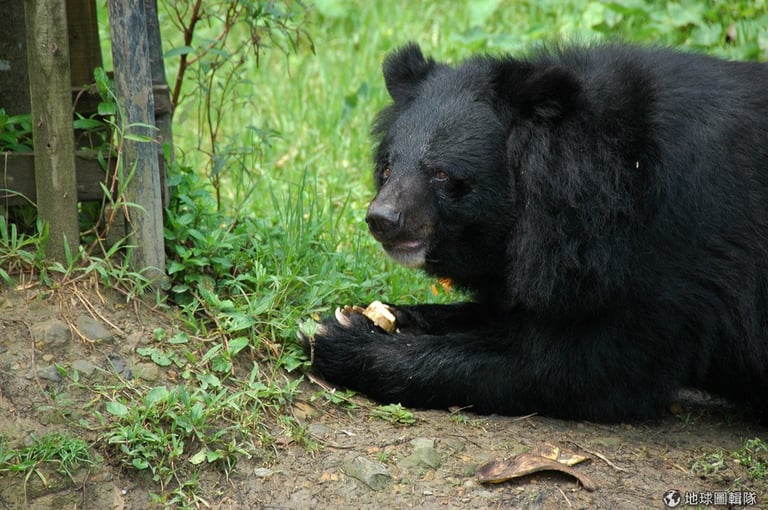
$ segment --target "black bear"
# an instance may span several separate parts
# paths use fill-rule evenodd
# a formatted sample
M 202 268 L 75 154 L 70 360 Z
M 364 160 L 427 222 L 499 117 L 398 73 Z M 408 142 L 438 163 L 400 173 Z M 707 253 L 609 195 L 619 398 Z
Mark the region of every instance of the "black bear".
M 321 323 L 305 347 L 316 370 L 329 381 L 363 392 L 378 401 L 422 408 L 464 406 L 479 413 L 521 414 L 535 412 L 553 417 L 613 421 L 652 417 L 674 400 L 680 387 L 697 387 L 764 410 L 768 404 L 768 64 L 727 61 L 668 49 L 611 44 L 537 49 L 523 57 L 478 55 L 454 67 L 427 57 L 413 42 L 387 56 L 382 69 L 391 101 L 374 122 L 376 195 L 367 212 L 368 228 L 390 256 L 401 263 L 453 281 L 473 297 L 471 302 L 448 305 L 389 305 L 397 329 L 389 334 L 356 308 L 345 307 Z

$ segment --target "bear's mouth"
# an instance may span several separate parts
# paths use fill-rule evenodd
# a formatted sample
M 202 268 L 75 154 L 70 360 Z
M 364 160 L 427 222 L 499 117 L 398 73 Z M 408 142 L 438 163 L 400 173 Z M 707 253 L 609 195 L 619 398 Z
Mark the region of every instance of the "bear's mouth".
M 390 257 L 405 267 L 417 268 L 423 266 L 426 260 L 427 244 L 426 240 L 422 239 L 382 243 L 384 249 Z

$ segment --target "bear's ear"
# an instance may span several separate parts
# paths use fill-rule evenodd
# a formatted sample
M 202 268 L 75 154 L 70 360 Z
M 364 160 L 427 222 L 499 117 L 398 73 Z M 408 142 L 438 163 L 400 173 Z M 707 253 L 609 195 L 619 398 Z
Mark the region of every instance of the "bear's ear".
M 425 59 L 419 46 L 413 41 L 387 55 L 383 64 L 383 71 L 386 87 L 392 99 L 398 102 L 406 101 L 415 95 L 415 87 L 428 76 L 436 66 L 436 62 L 431 58 Z
M 508 102 L 522 116 L 544 120 L 556 120 L 577 109 L 584 99 L 583 85 L 576 75 L 567 68 L 554 64 L 539 65 L 509 60 L 498 64 L 495 71 L 494 85 L 498 96 Z

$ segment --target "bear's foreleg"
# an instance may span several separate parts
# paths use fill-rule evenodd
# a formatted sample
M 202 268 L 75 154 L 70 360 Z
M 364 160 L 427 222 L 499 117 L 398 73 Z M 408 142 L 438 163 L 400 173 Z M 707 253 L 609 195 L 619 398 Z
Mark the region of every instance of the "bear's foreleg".
M 607 421 L 654 416 L 668 403 L 688 369 L 682 363 L 686 347 L 675 335 L 674 324 L 662 325 L 650 318 L 607 317 L 576 323 L 547 320 L 520 309 L 510 310 L 501 318 L 498 312 L 482 315 L 480 321 L 470 320 L 469 313 L 482 309 L 465 305 L 422 305 L 415 307 L 395 307 L 395 315 L 403 321 L 401 333 L 387 334 L 375 326 L 364 315 L 355 313 L 326 319 L 312 339 L 306 339 L 306 347 L 315 369 L 329 381 L 364 393 L 375 400 L 420 408 L 466 407 L 477 412 L 516 415 L 538 412 L 550 416 Z

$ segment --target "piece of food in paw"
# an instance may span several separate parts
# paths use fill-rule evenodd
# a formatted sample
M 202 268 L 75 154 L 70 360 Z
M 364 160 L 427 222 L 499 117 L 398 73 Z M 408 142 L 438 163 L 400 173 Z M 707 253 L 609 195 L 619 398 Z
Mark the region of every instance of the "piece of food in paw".
M 363 315 L 373 322 L 377 326 L 388 333 L 393 333 L 397 330 L 396 318 L 391 308 L 387 305 L 379 301 L 373 301 L 369 306 L 362 311 Z

